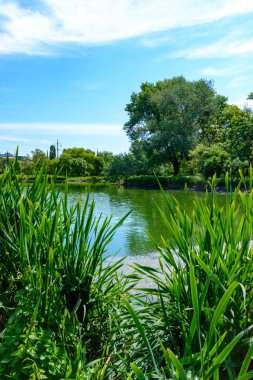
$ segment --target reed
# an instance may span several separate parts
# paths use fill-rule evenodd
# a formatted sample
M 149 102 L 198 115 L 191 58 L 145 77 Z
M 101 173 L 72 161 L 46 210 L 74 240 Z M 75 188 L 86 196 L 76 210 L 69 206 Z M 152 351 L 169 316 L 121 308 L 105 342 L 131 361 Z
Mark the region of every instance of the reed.
M 9 167 L 1 179 L 0 210 L 0 231 L 1 279 L 0 283 L 4 328 L 1 336 L 0 359 L 0 378 L 27 378 L 37 375 L 33 378 L 84 378 L 85 373 L 94 372 L 94 368 L 87 369 L 86 365 L 96 359 L 102 360 L 110 349 L 109 341 L 113 333 L 114 321 L 114 310 L 120 302 L 120 295 L 124 290 L 124 282 L 118 282 L 117 271 L 121 266 L 121 260 L 109 265 L 104 265 L 108 244 L 112 239 L 116 229 L 122 224 L 126 216 L 112 227 L 110 217 L 94 218 L 95 203 L 88 198 L 81 199 L 73 206 L 68 205 L 67 186 L 64 193 L 60 192 L 46 176 L 43 169 L 37 174 L 29 187 L 20 182 L 13 167 Z M 97 371 L 101 371 L 104 365 L 96 365 Z
M 66 180 L 65 190 L 56 187 L 53 178 L 47 176 L 43 168 L 33 175 L 33 181 L 24 183 L 18 179 L 14 164 L 8 167 L 0 180 L 0 379 L 141 379 L 197 379 L 201 380 L 218 379 L 244 380 L 253 378 L 253 339 L 252 335 L 253 305 L 253 257 L 252 238 L 253 216 L 252 168 L 247 182 L 241 173 L 241 181 L 233 192 L 228 174 L 226 178 L 227 193 L 222 202 L 215 190 L 215 177 L 204 200 L 195 204 L 191 214 L 187 214 L 174 198 L 162 191 L 167 205 L 165 210 L 160 210 L 161 222 L 166 225 L 170 239 L 163 237 L 163 245 L 159 246 L 150 235 L 156 250 L 160 253 L 159 266 L 155 268 L 135 264 L 133 275 L 121 277 L 122 260 L 107 262 L 108 244 L 112 239 L 117 228 L 125 221 L 126 215 L 113 227 L 110 217 L 95 217 L 95 203 L 88 198 L 82 198 L 72 207 L 68 202 L 68 184 Z M 138 281 L 142 278 L 151 280 L 153 284 L 150 288 L 138 288 Z
M 166 224 L 171 240 L 163 239 L 163 247 L 155 246 L 160 253 L 160 268 L 156 269 L 135 265 L 135 269 L 141 279 L 147 277 L 153 281 L 154 286 L 148 289 L 140 289 L 141 297 L 135 299 L 134 308 L 125 300 L 127 307 L 139 332 L 144 348 L 142 358 L 138 357 L 138 363 L 132 362 L 132 371 L 138 379 L 150 378 L 189 379 L 253 379 L 252 364 L 252 351 L 253 289 L 252 285 L 253 261 L 252 236 L 253 210 L 252 169 L 250 169 L 250 191 L 244 191 L 246 182 L 241 174 L 241 181 L 233 192 L 230 191 L 229 176 L 226 177 L 227 193 L 223 203 L 215 192 L 215 177 L 212 184 L 210 193 L 206 193 L 205 201 L 194 204 L 192 215 L 187 215 L 185 211 L 174 198 L 164 194 L 167 204 L 167 210 L 160 210 L 161 220 Z M 144 294 L 149 301 L 143 301 Z M 153 332 L 150 330 L 151 319 Z M 143 330 L 147 336 L 144 340 Z M 151 342 L 148 346 L 147 341 Z

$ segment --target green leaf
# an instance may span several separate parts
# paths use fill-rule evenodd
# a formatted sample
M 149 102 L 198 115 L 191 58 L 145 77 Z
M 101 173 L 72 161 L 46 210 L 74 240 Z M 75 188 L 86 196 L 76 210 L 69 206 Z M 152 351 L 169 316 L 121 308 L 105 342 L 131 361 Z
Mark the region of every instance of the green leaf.
M 250 372 L 243 374 L 245 375 L 239 376 L 238 376 L 236 380 L 246 380 L 253 379 L 253 371 L 250 371 Z
M 249 332 L 253 327 L 253 325 L 241 332 L 235 337 L 234 337 L 232 341 L 226 345 L 226 346 L 222 351 L 215 359 L 212 366 L 210 368 L 207 372 L 206 375 L 207 380 L 221 364 L 224 363 L 224 362 L 232 350 L 238 342 L 243 336 L 245 334 Z
M 124 296 L 122 296 L 122 299 L 127 308 L 127 309 L 133 320 L 139 332 L 148 351 L 151 359 L 153 363 L 155 369 L 157 370 L 157 365 L 153 354 L 152 349 L 149 342 L 144 329 L 136 313 L 130 304 Z
M 253 343 L 248 350 L 248 351 L 243 361 L 240 371 L 238 375 L 239 377 L 245 375 L 252 360 L 253 352 Z
M 214 335 L 216 327 L 218 323 L 221 319 L 226 308 L 230 300 L 231 294 L 232 294 L 234 290 L 239 284 L 238 282 L 233 282 L 226 291 L 223 295 L 221 299 L 214 312 L 210 328 L 210 336 L 209 338 L 211 341 L 211 337 Z
M 130 365 L 133 371 L 137 377 L 138 380 L 148 380 L 148 379 L 138 367 L 133 363 L 130 364 Z
M 171 360 L 171 361 L 175 368 L 177 372 L 178 378 L 181 380 L 187 380 L 187 375 L 183 368 L 182 364 L 180 362 L 172 351 L 168 348 L 167 347 L 167 351 Z

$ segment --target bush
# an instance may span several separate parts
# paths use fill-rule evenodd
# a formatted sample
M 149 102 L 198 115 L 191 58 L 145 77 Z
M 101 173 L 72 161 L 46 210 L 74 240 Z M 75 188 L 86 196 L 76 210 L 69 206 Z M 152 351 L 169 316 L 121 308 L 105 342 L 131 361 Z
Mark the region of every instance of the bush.
M 158 178 L 157 179 L 155 175 L 138 175 L 134 176 L 131 176 L 126 179 L 125 184 L 126 186 L 143 187 L 150 187 L 159 188 L 159 186 L 157 180 L 158 179 L 161 184 L 165 187 L 168 185 L 168 178 L 166 177 L 158 176 Z

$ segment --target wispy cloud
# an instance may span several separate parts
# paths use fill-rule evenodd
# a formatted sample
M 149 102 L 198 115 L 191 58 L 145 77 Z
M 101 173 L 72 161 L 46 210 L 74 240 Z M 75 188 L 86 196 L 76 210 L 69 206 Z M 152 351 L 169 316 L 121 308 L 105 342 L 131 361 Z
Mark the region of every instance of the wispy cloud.
M 0 136 L 0 141 L 11 142 L 18 143 L 22 142 L 20 143 L 25 143 L 30 141 L 30 140 L 26 138 L 22 138 L 17 136 L 3 135 Z
M 235 88 L 239 88 L 248 83 L 249 78 L 248 77 L 243 75 L 238 75 L 240 76 L 237 76 L 232 79 L 227 83 L 226 88 L 231 89 Z
M 196 48 L 186 49 L 175 53 L 174 56 L 179 57 L 184 57 L 189 59 L 210 58 L 222 58 L 233 56 L 239 56 L 251 54 L 253 53 L 253 38 L 250 37 L 246 38 L 247 37 L 242 38 L 235 33 L 231 33 L 233 34 L 229 35 L 222 39 L 213 43 L 197 47 Z
M 87 91 L 92 91 L 100 89 L 104 86 L 104 83 L 100 82 L 90 82 L 85 83 L 81 82 L 76 82 L 72 84 L 74 85 L 73 86 L 82 90 Z
M 143 46 L 149 48 L 155 48 L 155 47 L 163 45 L 168 44 L 171 40 L 170 36 L 166 35 L 167 36 L 157 36 L 151 35 L 153 36 L 148 36 L 141 39 L 141 41 L 140 41 Z
M 0 131 L 14 131 L 18 132 L 27 133 L 30 131 L 34 133 L 41 132 L 45 135 L 47 134 L 51 136 L 52 134 L 78 136 L 82 137 L 91 136 L 97 136 L 101 137 L 106 136 L 111 136 L 115 137 L 120 136 L 126 136 L 123 130 L 121 124 L 90 124 L 58 123 L 0 123 Z M 19 139 L 25 141 L 28 139 Z M 10 135 L 9 138 L 13 138 Z
M 205 76 L 212 77 L 221 77 L 233 75 L 235 72 L 235 70 L 230 68 L 231 67 L 225 67 L 221 68 L 215 67 L 207 67 L 202 70 L 202 74 Z
M 36 9 L 22 7 L 19 1 L 7 0 L 0 2 L 1 31 L 0 54 L 23 53 L 40 55 L 53 53 L 56 47 L 71 43 L 86 44 L 99 44 L 133 37 L 142 36 L 149 33 L 167 30 L 173 28 L 201 24 L 218 20 L 227 16 L 242 14 L 253 12 L 253 2 L 249 0 L 238 2 L 238 0 L 211 0 L 203 2 L 203 0 L 177 0 L 148 0 L 144 1 L 122 0 L 95 0 L 91 1 L 75 0 L 40 0 L 40 7 Z M 252 48 L 245 45 L 242 50 L 247 50 Z M 202 54 L 196 51 L 195 55 Z
M 209 77 L 227 77 L 236 75 L 250 71 L 252 71 L 253 67 L 252 64 L 242 65 L 234 64 L 230 63 L 230 65 L 227 65 L 222 67 L 210 66 L 203 68 L 202 73 L 202 75 Z
M 89 148 L 95 151 L 109 150 L 115 153 L 118 153 L 128 151 L 129 147 L 129 141 L 122 129 L 122 125 L 118 124 L 81 124 L 43 123 L 0 123 L 0 153 L 8 151 L 14 154 L 18 145 L 19 149 L 19 153 L 22 155 L 29 153 L 36 148 L 41 149 L 46 152 L 51 144 L 56 144 L 57 139 L 61 145 L 60 149 L 76 146 Z
M 241 108 L 242 108 L 242 109 L 246 107 L 249 108 L 253 108 L 253 100 L 248 100 L 247 97 L 243 96 L 238 98 L 238 97 L 231 99 L 230 98 L 230 102 L 237 105 Z

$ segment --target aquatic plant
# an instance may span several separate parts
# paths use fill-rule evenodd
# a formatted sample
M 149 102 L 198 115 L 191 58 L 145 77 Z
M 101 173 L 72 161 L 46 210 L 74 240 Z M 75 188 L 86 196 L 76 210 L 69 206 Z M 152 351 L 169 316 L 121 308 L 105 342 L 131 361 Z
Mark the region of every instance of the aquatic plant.
M 81 378 L 95 368 L 86 369 L 86 365 L 96 359 L 102 360 L 110 349 L 109 341 L 113 333 L 114 321 L 114 310 L 121 301 L 120 294 L 125 290 L 125 284 L 117 279 L 117 271 L 121 266 L 121 260 L 104 265 L 106 258 L 108 244 L 111 240 L 117 227 L 123 223 L 125 216 L 112 228 L 110 217 L 94 217 L 95 203 L 88 198 L 81 199 L 73 206 L 68 205 L 67 184 L 64 194 L 56 188 L 53 181 L 48 182 L 48 178 L 43 169 L 35 175 L 33 182 L 29 185 L 20 182 L 14 167 L 10 166 L 1 178 L 0 205 L 0 255 L 1 262 L 0 281 L 1 315 L 2 328 L 0 354 L 0 370 L 1 378 L 53 378 Z
M 189 216 L 176 199 L 163 193 L 167 203 L 167 210 L 160 210 L 161 220 L 166 224 L 170 240 L 163 238 L 163 247 L 158 246 L 154 240 L 154 245 L 160 253 L 160 266 L 156 269 L 135 264 L 135 270 L 141 278 L 149 278 L 153 283 L 153 287 L 140 289 L 141 296 L 135 298 L 135 306 L 131 305 L 127 299 L 123 300 L 139 332 L 141 344 L 145 348 L 139 351 L 138 360 L 131 363 L 132 371 L 138 379 L 154 378 L 169 379 L 253 379 L 252 363 L 253 348 L 252 344 L 253 298 L 253 254 L 252 241 L 253 207 L 252 170 L 250 168 L 249 191 L 245 191 L 246 182 L 241 174 L 241 181 L 233 192 L 230 189 L 229 175 L 226 176 L 227 194 L 223 203 L 215 191 L 215 177 L 211 186 L 211 193 L 207 192 L 204 200 L 194 204 L 192 212 Z

